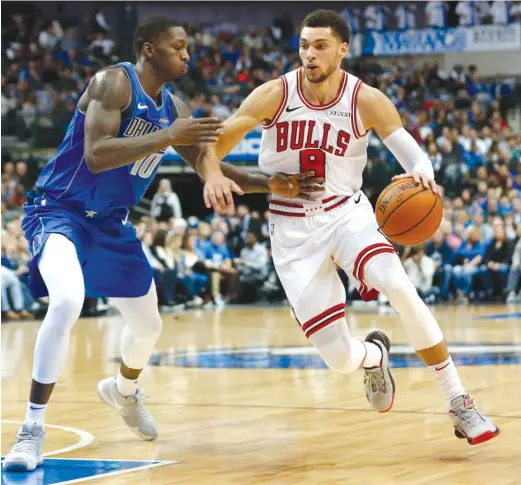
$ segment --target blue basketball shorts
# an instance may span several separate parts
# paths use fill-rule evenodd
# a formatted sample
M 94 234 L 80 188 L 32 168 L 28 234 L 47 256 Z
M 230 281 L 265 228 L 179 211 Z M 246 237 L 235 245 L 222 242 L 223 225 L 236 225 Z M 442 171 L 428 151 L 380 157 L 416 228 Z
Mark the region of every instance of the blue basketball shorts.
M 32 257 L 29 274 L 29 285 L 34 295 L 38 297 L 49 295 L 38 268 L 38 261 L 49 235 L 53 233 L 61 234 L 68 238 L 75 246 L 84 277 L 86 297 L 139 297 L 148 293 L 153 277 L 153 272 L 142 249 L 141 243 L 132 224 L 125 219 L 128 213 L 126 209 L 103 213 L 81 212 L 38 191 L 28 193 L 28 201 L 24 206 L 25 216 L 21 222 L 25 237 L 28 241 Z

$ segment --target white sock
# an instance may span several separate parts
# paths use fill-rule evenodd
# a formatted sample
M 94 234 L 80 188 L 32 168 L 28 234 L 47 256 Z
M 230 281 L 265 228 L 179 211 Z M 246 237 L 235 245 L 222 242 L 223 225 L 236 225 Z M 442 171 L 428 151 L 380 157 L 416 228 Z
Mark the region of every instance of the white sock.
M 47 404 L 43 405 L 44 404 L 36 404 L 29 402 L 27 404 L 25 419 L 24 422 L 27 424 L 34 425 L 34 424 L 38 425 L 43 426 L 45 421 L 45 416 L 47 408 Z
M 433 371 L 436 382 L 444 395 L 449 409 L 451 408 L 451 401 L 457 397 L 466 394 L 465 390 L 460 380 L 457 369 L 453 362 L 450 355 L 448 359 L 440 363 L 429 367 Z
M 116 386 L 118 391 L 124 396 L 129 396 L 134 395 L 136 391 L 138 386 L 138 380 L 126 379 L 119 370 L 116 379 Z
M 382 352 L 379 346 L 371 342 L 363 341 L 364 345 L 366 349 L 366 355 L 362 365 L 364 368 L 368 368 L 379 367 L 381 363 L 382 357 Z

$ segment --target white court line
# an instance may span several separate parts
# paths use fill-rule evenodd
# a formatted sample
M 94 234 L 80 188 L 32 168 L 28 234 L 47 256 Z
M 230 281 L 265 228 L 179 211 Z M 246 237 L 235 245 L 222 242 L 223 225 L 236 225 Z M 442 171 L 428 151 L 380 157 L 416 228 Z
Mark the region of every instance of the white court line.
M 64 453 L 73 451 L 87 446 L 93 442 L 95 438 L 92 434 L 86 431 L 79 429 L 65 426 L 45 424 L 45 427 L 53 428 L 58 429 L 76 434 L 80 437 L 79 441 L 73 445 L 53 451 L 47 452 L 43 454 L 44 457 L 48 457 Z M 5 420 L 1 420 L 2 423 L 13 424 L 23 424 L 23 422 L 17 421 Z
M 171 464 L 180 463 L 175 461 L 173 462 L 163 462 L 146 465 L 129 469 L 116 471 L 98 475 L 66 481 L 60 482 L 56 482 L 56 485 L 65 485 L 87 481 L 105 477 L 117 475 L 121 475 L 126 473 L 138 471 L 152 468 Z M 140 460 L 127 460 L 130 461 L 142 461 Z M 111 460 L 104 460 L 107 461 L 113 461 Z M 119 461 L 125 461 L 123 460 L 116 460 Z M 98 461 L 104 461 L 103 459 Z
M 59 458 L 52 458 L 55 460 L 59 460 L 66 461 L 64 460 L 77 461 L 86 461 L 117 462 L 140 462 L 153 464 L 157 464 L 159 463 L 167 465 L 168 464 L 175 464 L 180 462 L 178 461 L 167 461 L 159 460 L 137 459 L 128 459 L 106 458 L 84 458 L 64 457 Z

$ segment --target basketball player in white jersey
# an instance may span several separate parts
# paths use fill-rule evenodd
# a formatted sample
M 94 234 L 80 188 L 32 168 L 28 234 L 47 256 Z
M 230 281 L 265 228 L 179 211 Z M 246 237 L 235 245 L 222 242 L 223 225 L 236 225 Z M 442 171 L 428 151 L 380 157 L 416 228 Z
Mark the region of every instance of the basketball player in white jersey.
M 374 409 L 380 412 L 390 411 L 394 401 L 395 387 L 388 365 L 389 339 L 381 332 L 372 332 L 362 341 L 351 336 L 345 318 L 345 291 L 335 268 L 335 262 L 343 268 L 355 284 L 364 300 L 374 299 L 379 292 L 383 293 L 400 316 L 410 341 L 419 356 L 431 370 L 440 389 L 445 397 L 456 436 L 467 440 L 472 445 L 487 441 L 499 434 L 499 429 L 479 411 L 464 389 L 437 323 L 408 278 L 393 247 L 379 231 L 371 205 L 361 190 L 363 172 L 367 159 L 367 132 L 373 128 L 407 173 L 396 178 L 412 176 L 416 181 L 438 193 L 430 160 L 402 125 L 398 112 L 387 96 L 339 68 L 348 50 L 349 28 L 337 12 L 318 10 L 306 16 L 301 30 L 300 49 L 302 67 L 257 88 L 242 104 L 236 113 L 225 122 L 223 134 L 201 164 L 207 206 L 225 208 L 225 200 L 215 189 L 221 176 L 219 162 L 249 131 L 262 122 L 264 128 L 258 165 L 268 174 L 280 171 L 290 173 L 314 170 L 317 177 L 325 178 L 325 192 L 313 201 L 273 198 L 270 203 L 270 233 L 274 263 L 291 305 L 302 329 L 331 369 L 341 373 L 349 373 L 363 367 L 367 398 Z

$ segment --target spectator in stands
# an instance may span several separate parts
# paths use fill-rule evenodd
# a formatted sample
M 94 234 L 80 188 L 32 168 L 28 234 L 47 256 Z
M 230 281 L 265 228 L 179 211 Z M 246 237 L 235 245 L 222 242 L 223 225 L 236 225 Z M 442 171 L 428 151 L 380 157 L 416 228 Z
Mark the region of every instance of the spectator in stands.
M 371 4 L 366 7 L 364 11 L 365 25 L 366 30 L 372 31 L 376 31 L 381 32 L 386 30 L 387 22 L 387 15 L 391 13 L 389 9 L 383 2 L 378 4 Z
M 440 289 L 433 286 L 433 280 L 435 272 L 435 264 L 432 258 L 426 255 L 423 246 L 411 247 L 408 255 L 403 262 L 403 266 L 406 272 L 421 298 L 428 303 L 434 303 L 437 297 L 440 293 Z
M 24 287 L 20 277 L 27 270 L 23 265 L 18 266 L 16 259 L 18 251 L 16 239 L 6 232 L 2 234 L 1 277 L 1 307 L 2 315 L 9 320 L 16 320 L 22 318 L 29 318 L 32 316 L 27 310 L 28 306 L 34 301 L 31 296 L 29 300 L 26 299 Z
M 499 223 L 494 225 L 494 232 L 493 239 L 488 246 L 485 255 L 485 262 L 487 269 L 486 288 L 488 296 L 499 297 L 503 297 L 503 290 L 506 286 L 506 283 L 512 257 L 512 249 L 507 239 L 503 224 Z
M 168 232 L 163 229 L 159 229 L 153 238 L 151 249 L 152 254 L 162 266 L 161 277 L 159 289 L 162 305 L 171 306 L 175 304 L 177 275 L 176 270 L 176 263 L 175 258 L 170 247 L 170 242 Z
M 196 250 L 201 254 L 205 254 L 206 248 L 210 243 L 210 237 L 212 233 L 211 227 L 207 222 L 200 221 L 197 227 L 197 231 Z
M 430 241 L 425 244 L 425 254 L 430 257 L 431 257 L 434 263 L 434 282 L 440 282 L 438 286 L 440 287 L 440 297 L 445 300 L 449 295 L 450 284 L 452 277 L 452 265 L 454 252 L 448 243 L 441 229 L 438 229 Z
M 230 252 L 225 243 L 225 237 L 223 233 L 219 231 L 214 231 L 211 237 L 211 241 L 204 247 L 203 252 L 204 262 L 206 267 L 211 273 L 211 288 L 213 300 L 217 307 L 223 307 L 227 300 L 231 300 L 231 295 L 233 282 L 232 280 L 237 271 L 232 266 L 232 257 Z M 226 300 L 221 293 L 221 288 L 224 284 Z
M 406 3 L 401 3 L 397 5 L 394 13 L 397 21 L 397 25 L 399 30 L 407 30 L 416 28 L 416 5 L 410 1 Z
M 521 290 L 520 286 L 521 278 L 521 236 L 520 236 L 515 246 L 512 256 L 511 265 L 509 273 L 505 292 L 507 296 L 506 300 L 508 304 L 509 303 L 521 303 Z M 519 289 L 519 292 L 516 296 L 516 293 Z
M 484 246 L 480 240 L 480 234 L 476 228 L 472 227 L 468 232 L 466 241 L 463 242 L 454 255 L 453 281 L 457 292 L 458 302 L 463 303 L 467 303 L 470 294 L 473 288 L 473 284 L 474 276 L 480 271 L 480 267 L 483 262 L 485 251 Z
M 152 217 L 159 221 L 168 221 L 173 217 L 180 220 L 182 216 L 181 204 L 178 196 L 172 189 L 170 179 L 164 178 L 159 181 L 158 189 L 152 200 L 151 211 Z
M 447 27 L 447 15 L 448 7 L 447 2 L 438 0 L 433 1 L 427 1 L 425 8 L 425 22 L 429 27 L 436 28 L 443 28 Z
M 240 232 L 242 240 L 243 246 L 246 239 L 246 234 L 249 232 L 254 233 L 258 239 L 262 238 L 262 222 L 259 217 L 255 217 L 250 213 L 250 209 L 246 205 L 242 204 L 237 207 L 237 215 L 240 220 Z
M 345 20 L 349 27 L 350 32 L 352 35 L 356 34 L 360 32 L 360 24 L 361 12 L 359 8 L 347 7 L 340 12 L 341 17 Z
M 253 232 L 247 232 L 245 246 L 241 251 L 240 258 L 235 258 L 234 262 L 238 270 L 241 286 L 239 298 L 239 302 L 252 302 L 258 299 L 258 293 L 262 286 L 268 275 L 268 253 L 266 247 L 257 241 L 257 237 Z
M 510 7 L 509 2 L 503 0 L 498 2 L 497 0 L 492 2 L 490 9 L 490 13 L 492 17 L 492 23 L 498 25 L 505 25 L 509 23 L 509 11 Z
M 470 228 L 475 228 L 479 233 L 481 241 L 487 242 L 491 240 L 493 236 L 493 230 L 492 226 L 488 223 L 484 221 L 483 212 L 480 210 L 476 212 L 472 218 L 472 222 Z
M 521 1 L 515 1 L 511 3 L 510 9 L 510 13 L 511 21 L 513 22 L 517 22 L 521 21 Z
M 189 306 L 201 306 L 204 302 L 202 295 L 204 291 L 209 285 L 209 278 L 207 270 L 204 264 L 201 260 L 201 255 L 196 249 L 196 242 L 197 238 L 195 235 L 186 233 L 182 242 L 181 250 L 176 260 L 178 271 L 178 276 L 188 294 L 190 301 L 186 304 Z
M 459 17 L 459 25 L 463 27 L 469 27 L 477 25 L 480 23 L 479 8 L 476 4 L 480 2 L 458 1 L 456 8 L 456 13 Z

